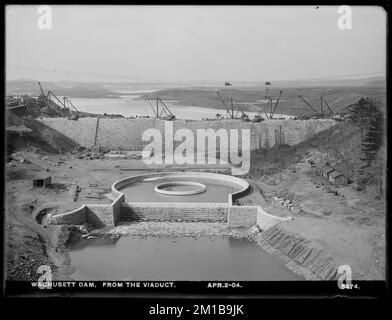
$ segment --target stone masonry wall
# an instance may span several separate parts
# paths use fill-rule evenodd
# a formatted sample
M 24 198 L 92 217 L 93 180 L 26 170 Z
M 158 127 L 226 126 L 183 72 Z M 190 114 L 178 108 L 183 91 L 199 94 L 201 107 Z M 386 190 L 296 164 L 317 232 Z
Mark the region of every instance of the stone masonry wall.
M 152 220 L 160 221 L 203 221 L 216 222 L 218 221 L 223 222 L 227 222 L 227 214 L 228 206 L 224 204 L 220 205 L 219 204 L 197 203 L 193 204 L 187 203 L 178 203 L 174 204 L 166 203 L 123 203 L 121 209 L 121 221 L 154 221 Z
M 87 220 L 87 206 L 85 205 L 81 207 L 70 212 L 56 215 L 49 215 L 48 218 L 48 223 L 50 224 L 54 224 L 58 225 L 60 224 L 77 225 L 85 223 Z
M 250 129 L 250 146 L 251 150 L 272 147 L 276 141 L 276 133 L 282 132 L 284 143 L 292 146 L 310 137 L 316 133 L 332 126 L 335 122 L 329 119 L 313 119 L 311 120 L 266 120 L 260 123 L 243 122 L 238 120 L 206 121 L 193 121 L 179 120 L 173 121 L 173 131 L 186 128 L 191 130 L 194 134 L 196 140 L 196 129 L 212 129 L 216 131 L 222 128 L 227 129 Z M 142 150 L 148 142 L 142 142 L 142 135 L 145 130 L 149 128 L 153 128 L 158 129 L 161 133 L 164 144 L 165 128 L 165 121 L 157 119 L 117 119 L 101 118 L 99 122 L 97 141 L 97 145 L 110 149 L 115 149 L 119 147 L 128 150 Z M 42 118 L 40 121 L 63 134 L 78 143 L 84 147 L 90 148 L 93 147 L 97 121 L 97 118 L 81 118 L 77 120 L 70 120 L 63 118 Z M 241 134 L 239 131 L 238 143 L 241 145 Z M 217 144 L 219 147 L 219 139 L 217 139 Z M 182 142 L 176 142 L 176 146 Z
M 87 208 L 87 220 L 92 224 L 97 227 L 110 226 L 114 226 L 112 205 L 102 205 L 96 204 L 98 205 L 88 205 Z
M 256 224 L 257 220 L 257 211 L 258 207 L 256 206 L 231 206 L 229 209 L 228 223 L 229 227 L 250 227 Z

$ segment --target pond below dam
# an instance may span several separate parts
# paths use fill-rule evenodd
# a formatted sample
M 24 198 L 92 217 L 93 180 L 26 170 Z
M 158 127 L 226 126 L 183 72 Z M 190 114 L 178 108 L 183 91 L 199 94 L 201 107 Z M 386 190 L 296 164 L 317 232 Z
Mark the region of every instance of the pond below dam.
M 84 239 L 77 242 L 70 248 L 69 254 L 73 265 L 78 269 L 72 276 L 75 280 L 135 280 L 179 281 L 183 280 L 198 281 L 218 280 L 227 281 L 231 280 L 244 281 L 278 281 L 305 280 L 287 268 L 274 257 L 263 250 L 254 242 L 248 240 L 229 237 L 201 237 L 196 239 L 191 237 L 175 238 L 154 238 L 121 237 L 115 238 Z

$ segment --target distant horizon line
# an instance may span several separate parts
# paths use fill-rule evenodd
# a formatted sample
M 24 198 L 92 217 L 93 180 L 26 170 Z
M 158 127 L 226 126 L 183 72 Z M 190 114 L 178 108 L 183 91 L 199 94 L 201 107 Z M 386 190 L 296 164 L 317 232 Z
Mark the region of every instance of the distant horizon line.
M 157 82 L 176 83 L 181 82 L 185 83 L 194 82 L 211 82 L 216 83 L 220 82 L 223 83 L 227 82 L 232 83 L 263 83 L 270 80 L 223 80 L 189 79 L 185 79 L 181 80 L 177 79 L 138 79 L 128 80 L 124 79 L 112 80 L 70 80 L 66 79 L 58 80 L 49 80 L 29 78 L 18 78 L 16 79 L 6 79 L 6 82 L 17 81 L 29 81 L 56 82 L 75 82 L 98 83 L 114 83 L 141 82 L 139 83 L 148 82 Z M 307 81 L 334 80 L 357 80 L 376 77 L 386 77 L 386 73 L 379 72 L 377 73 L 369 73 L 357 74 L 345 75 L 331 76 L 312 78 L 283 79 L 270 81 L 277 83 L 284 82 Z

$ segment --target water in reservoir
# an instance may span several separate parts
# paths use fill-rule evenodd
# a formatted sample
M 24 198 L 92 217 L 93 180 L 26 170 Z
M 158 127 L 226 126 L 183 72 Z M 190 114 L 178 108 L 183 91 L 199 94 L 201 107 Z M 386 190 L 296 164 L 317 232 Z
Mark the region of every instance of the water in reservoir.
M 132 96 L 125 95 L 115 99 L 111 98 L 72 98 L 72 102 L 80 111 L 96 113 L 114 113 L 123 115 L 124 117 L 137 116 L 148 116 L 153 117 L 154 113 L 150 104 L 150 102 L 143 100 L 139 100 L 137 95 Z M 177 119 L 201 120 L 204 118 L 216 118 L 216 114 L 218 113 L 226 115 L 226 111 L 222 109 L 210 108 L 206 108 L 195 106 L 189 106 L 173 104 L 165 100 L 169 105 L 170 110 L 175 114 Z M 252 118 L 258 113 L 256 112 L 248 112 L 249 116 Z M 290 118 L 290 116 L 276 114 L 276 117 L 283 116 L 281 117 Z
M 227 237 L 175 238 L 137 238 L 119 237 L 121 238 L 92 239 L 82 240 L 74 244 L 70 251 L 71 262 L 78 270 L 72 275 L 75 280 L 119 280 L 141 281 L 145 280 L 158 281 L 179 281 L 183 280 L 198 281 L 218 280 L 227 281 L 279 281 L 304 280 L 279 262 L 272 256 L 263 250 L 255 243 L 245 239 L 239 239 Z
M 217 203 L 227 203 L 229 193 L 239 191 L 239 186 L 228 182 L 203 178 L 197 178 L 177 177 L 165 178 L 163 177 L 156 180 L 144 181 L 138 182 L 125 187 L 120 190 L 125 196 L 126 202 L 194 202 Z M 176 180 L 187 181 L 192 181 L 202 183 L 206 186 L 206 191 L 199 194 L 180 196 L 182 195 L 165 195 L 154 192 L 155 186 L 161 183 L 176 181 Z M 185 186 L 176 187 L 176 190 L 187 190 Z

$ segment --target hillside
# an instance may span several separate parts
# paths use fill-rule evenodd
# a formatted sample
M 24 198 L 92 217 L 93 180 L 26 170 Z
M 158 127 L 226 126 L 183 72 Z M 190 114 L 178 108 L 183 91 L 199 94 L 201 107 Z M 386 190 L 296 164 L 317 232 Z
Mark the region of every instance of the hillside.
M 117 97 L 117 94 L 100 84 L 96 83 L 61 82 L 41 82 L 42 87 L 45 92 L 49 90 L 53 91 L 57 95 L 78 98 L 104 98 Z M 6 81 L 6 95 L 19 95 L 21 94 L 26 95 L 39 96 L 41 92 L 37 81 L 31 80 L 15 80 L 11 81 Z
M 55 154 L 69 152 L 79 145 L 72 140 L 53 129 L 34 119 L 30 119 L 25 117 L 23 118 L 16 115 L 12 111 L 7 111 L 6 116 L 7 129 L 6 127 L 7 136 L 6 140 L 7 146 L 7 154 L 9 155 L 17 151 L 30 151 L 37 150 Z
M 275 100 L 279 95 L 280 90 L 283 90 L 282 95 L 278 105 L 276 113 L 292 115 L 298 116 L 312 110 L 297 96 L 302 95 L 316 110 L 320 110 L 320 97 L 322 95 L 335 112 L 342 112 L 346 106 L 354 103 L 362 97 L 366 96 L 375 100 L 379 100 L 385 109 L 386 93 L 386 89 L 382 87 L 364 87 L 349 87 L 329 88 L 325 87 L 303 88 L 270 88 L 270 94 Z M 139 99 L 143 100 L 147 99 L 152 100 L 159 96 L 161 99 L 174 101 L 171 103 L 182 105 L 224 109 L 224 107 L 216 92 L 218 88 L 212 88 L 193 87 L 189 88 L 181 88 L 161 90 L 142 95 Z M 267 112 L 271 107 L 267 106 L 266 91 L 264 87 L 242 88 L 228 87 L 219 89 L 219 92 L 225 102 L 226 106 L 230 106 L 230 98 L 234 99 L 235 109 L 239 105 L 246 111 L 257 112 L 266 108 Z M 328 107 L 324 105 L 324 111 Z
M 257 180 L 261 178 L 265 175 L 272 176 L 294 164 L 306 160 L 310 160 L 317 164 L 329 163 L 334 168 L 348 177 L 349 181 L 360 184 L 365 188 L 372 188 L 376 195 L 379 194 L 379 185 L 386 182 L 382 180 L 386 154 L 386 148 L 385 143 L 381 148 L 378 155 L 372 165 L 363 174 L 360 167 L 364 164 L 361 160 L 363 156 L 361 148 L 361 137 L 360 129 L 352 123 L 346 121 L 344 122 L 338 122 L 333 126 L 316 134 L 310 138 L 292 147 L 285 145 L 276 145 L 268 150 L 260 150 L 252 151 L 251 158 L 251 168 L 250 173 L 253 179 Z
M 317 79 L 288 80 L 290 81 L 276 81 L 274 82 L 276 86 L 289 87 L 287 88 L 294 87 L 352 87 L 369 86 L 373 83 L 377 83 L 377 86 L 384 87 L 386 86 L 386 76 L 371 76 L 363 77 L 357 76 L 355 77 L 334 77 Z
M 292 147 L 285 145 L 277 145 L 269 150 L 255 151 L 252 155 L 252 174 L 256 176 L 260 176 L 266 171 L 261 169 L 268 169 L 266 173 L 274 173 L 286 168 L 292 164 L 301 161 L 302 159 L 311 157 L 314 161 L 320 163 L 329 162 L 354 181 L 356 172 L 360 166 L 360 154 L 359 129 L 347 122 L 339 122 L 332 127 L 326 130 L 320 132 L 308 139 Z

